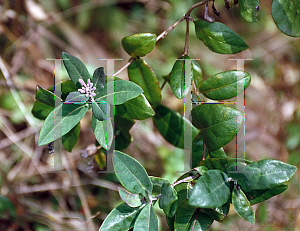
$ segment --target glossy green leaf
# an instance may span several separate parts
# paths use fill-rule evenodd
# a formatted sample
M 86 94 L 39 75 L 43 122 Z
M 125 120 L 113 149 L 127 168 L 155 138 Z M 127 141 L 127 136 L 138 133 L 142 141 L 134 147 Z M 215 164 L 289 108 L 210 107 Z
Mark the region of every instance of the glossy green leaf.
M 297 169 L 297 167 L 277 160 L 265 159 L 251 164 L 248 166 L 259 168 L 261 171 L 261 175 L 255 189 L 258 190 L 263 190 L 273 188 L 283 183 L 288 181 L 295 173 Z
M 237 180 L 238 184 L 239 184 L 244 192 L 248 192 L 254 190 L 257 186 L 257 184 L 261 175 L 261 171 L 259 168 L 251 166 L 251 164 L 246 166 L 242 163 L 230 163 L 226 165 L 226 169 L 227 175 L 235 180 Z
M 104 67 L 100 67 L 96 69 L 93 74 L 93 80 L 92 78 L 93 87 L 96 87 L 95 93 L 97 93 L 102 89 L 103 89 L 105 84 L 106 76 L 104 72 Z
M 72 128 L 76 126 L 83 117 L 87 111 L 89 107 L 89 105 L 83 104 L 62 104 L 53 110 L 47 117 L 40 132 L 39 140 L 38 142 L 39 146 L 47 144 L 55 140 L 68 133 Z M 54 126 L 55 115 L 60 115 L 61 119 L 59 123 L 58 123 Z
M 226 203 L 230 196 L 230 192 L 229 185 L 227 182 L 227 175 L 223 172 L 219 170 L 209 170 L 203 174 L 197 181 L 189 198 L 189 204 L 196 207 L 205 208 L 211 208 L 218 207 Z
M 54 107 L 55 103 L 55 97 L 58 97 L 61 101 L 61 99 L 52 92 L 41 87 L 42 86 L 37 86 L 36 91 L 36 96 L 35 98 L 41 102 L 49 106 Z
M 135 208 L 128 206 L 125 202 L 119 205 L 111 211 L 102 224 L 99 230 L 100 231 L 113 231 L 111 230 L 118 231 L 122 231 L 132 229 L 136 220 L 136 219 L 143 207 L 143 206 Z
M 95 137 L 98 142 L 103 148 L 107 150 L 110 149 L 113 139 L 113 129 L 112 124 L 110 119 L 108 120 L 106 120 L 100 121 L 93 116 L 92 119 L 92 127 Z
M 131 56 L 135 58 L 144 56 L 152 51 L 155 46 L 156 42 L 156 36 L 155 34 L 147 33 L 139 33 L 141 34 L 136 34 L 124 37 L 122 40 L 122 45 L 125 51 Z
M 201 134 L 206 145 L 209 151 L 214 151 L 229 143 L 236 135 L 240 128 L 243 122 L 244 116 L 242 112 L 231 107 L 226 106 L 219 104 L 202 104 L 192 109 L 192 122 L 194 126 L 201 130 Z
M 174 229 L 176 231 L 203 231 L 208 229 L 211 225 L 213 221 L 213 219 L 209 217 L 196 208 L 189 205 L 186 200 L 180 204 L 177 213 L 176 211 Z
M 173 93 L 177 98 L 182 99 L 191 91 L 192 71 L 193 70 L 191 61 L 189 56 L 185 55 L 184 57 L 180 57 L 174 64 L 170 74 L 170 85 Z M 186 67 L 190 66 L 191 70 L 191 74 L 189 73 L 186 74 Z
M 228 71 L 219 73 L 209 78 L 203 82 L 200 88 L 200 92 L 206 96 L 208 98 L 215 100 L 222 100 L 229 99 L 235 97 L 241 93 L 243 93 L 245 89 L 249 86 L 251 80 L 251 76 L 246 72 L 241 71 L 237 71 L 231 70 L 233 71 Z
M 184 131 L 185 123 L 191 131 L 192 137 L 191 136 L 192 139 L 196 136 L 199 131 L 190 123 L 191 122 L 184 117 L 183 117 L 178 113 L 172 110 L 167 107 L 162 105 L 158 105 L 154 110 L 155 110 L 156 114 L 153 118 L 153 121 L 160 133 L 168 142 L 175 146 L 183 149 L 184 147 Z
M 209 22 L 201 20 L 195 22 L 195 27 L 197 38 L 203 41 L 206 46 L 212 51 L 217 53 L 226 54 L 234 54 L 242 51 L 248 49 L 248 46 L 241 37 L 228 27 L 220 22 Z
M 119 116 L 130 119 L 142 120 L 146 119 L 155 115 L 155 112 L 144 95 L 143 93 L 135 98 L 132 99 L 128 101 L 123 104 L 115 106 L 115 116 Z
M 133 158 L 119 151 L 114 151 L 113 159 L 114 169 L 116 173 L 116 175 L 120 182 L 123 186 L 125 188 L 130 192 L 136 194 L 141 194 L 145 195 L 145 191 L 146 191 L 151 194 L 153 187 L 148 175 L 145 170 L 144 167 Z
M 176 193 L 176 191 L 172 188 L 170 183 L 169 182 L 167 183 L 163 183 L 161 190 L 161 196 L 159 200 L 159 207 L 162 209 L 166 208 L 166 207 L 171 205 L 174 201 L 178 199 Z
M 265 190 L 257 190 L 251 191 L 246 193 L 246 195 L 251 205 L 253 205 L 269 199 L 270 198 L 279 194 L 280 194 L 285 191 L 288 187 L 288 186 L 283 184 L 281 185 L 280 185 L 271 189 Z
M 74 84 L 77 88 L 81 88 L 82 86 L 78 81 L 80 78 L 84 80 L 85 84 L 87 81 L 87 80 L 91 78 L 89 73 L 86 67 L 82 61 L 74 56 L 69 54 L 65 52 L 63 52 L 62 55 L 64 65 L 68 73 L 70 78 Z
M 239 6 L 240 12 L 242 16 L 246 21 L 250 22 L 254 22 L 259 21 L 259 0 L 239 0 Z
M 105 84 L 104 88 L 99 91 L 95 98 L 95 101 L 99 102 L 103 101 L 107 101 L 110 105 L 117 105 L 125 103 L 125 102 L 134 98 L 143 93 L 143 91 L 141 87 L 134 83 L 130 81 L 121 80 L 117 80 L 115 81 L 111 81 L 106 84 Z M 112 99 L 107 96 L 113 96 Z
M 272 6 L 271 10 L 273 19 L 280 31 L 289 36 L 298 37 L 300 36 L 300 1 L 298 0 L 273 0 L 272 2 Z
M 122 199 L 128 206 L 133 207 L 140 207 L 138 206 L 142 205 L 141 198 L 140 200 L 140 195 L 138 194 L 132 194 L 128 192 L 125 191 L 119 187 L 118 190 L 119 188 L 119 194 Z
M 196 88 L 198 89 L 202 83 L 203 76 L 201 67 L 200 66 L 195 60 L 192 60 L 192 66 L 193 70 L 192 71 L 193 75 L 193 79 L 195 83 Z
M 144 60 L 140 59 L 135 59 L 128 67 L 128 72 L 129 80 L 135 83 L 141 87 L 144 91 L 145 92 L 143 92 L 147 99 L 152 105 L 156 105 L 160 103 L 161 99 L 161 90 L 159 86 L 158 80 L 154 72 L 150 67 Z
M 120 117 L 115 117 L 115 136 L 115 149 L 120 151 L 125 149 L 129 146 L 132 141 L 132 138 L 129 132 L 135 122 L 132 120 Z
M 158 221 L 157 216 L 153 208 L 152 203 L 148 203 L 141 211 L 138 216 L 134 225 L 134 227 L 133 231 L 158 231 Z
M 245 219 L 247 221 L 253 224 L 255 223 L 255 215 L 253 210 L 251 207 L 249 202 L 247 198 L 242 190 L 239 190 L 239 191 L 234 187 L 232 194 L 232 204 L 234 208 L 238 215 Z
M 34 116 L 35 117 L 41 120 L 45 120 L 48 115 L 55 109 L 53 108 L 55 107 L 49 106 L 37 100 L 34 104 L 31 112 Z
M 65 149 L 69 152 L 71 152 L 73 148 L 76 144 L 78 140 L 80 132 L 80 124 L 79 122 L 76 126 L 71 129 L 68 133 L 63 136 L 62 137 L 62 143 Z
M 230 207 L 230 200 L 228 200 L 227 203 L 224 204 L 224 205 L 214 208 L 214 212 L 215 211 L 220 214 L 220 215 L 225 216 L 229 213 Z
M 92 110 L 94 117 L 100 121 L 107 120 L 109 118 L 110 112 L 110 106 L 107 102 L 103 101 L 102 102 L 97 100 L 98 101 L 93 102 L 92 105 Z
M 65 102 L 72 103 L 84 103 L 88 100 L 88 96 L 87 98 L 84 94 L 79 93 L 81 92 L 75 91 L 77 92 L 70 92 L 67 97 L 65 101 Z

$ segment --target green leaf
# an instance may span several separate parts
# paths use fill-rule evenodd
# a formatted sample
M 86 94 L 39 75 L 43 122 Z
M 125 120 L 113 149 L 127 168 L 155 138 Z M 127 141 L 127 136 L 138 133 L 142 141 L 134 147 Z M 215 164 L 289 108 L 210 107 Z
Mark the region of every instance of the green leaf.
M 259 21 L 259 0 L 240 0 L 239 2 L 239 6 L 240 12 L 242 16 L 246 21 L 250 22 L 254 22 Z
M 88 100 L 88 96 L 87 98 L 84 94 L 81 94 L 81 93 L 77 91 L 78 92 L 70 92 L 67 97 L 65 101 L 65 102 L 74 103 L 84 103 Z
M 237 158 L 207 158 L 201 162 L 201 166 L 205 166 L 209 169 L 218 169 L 222 171 L 226 172 L 226 170 L 227 164 L 232 163 L 237 164 L 235 163 L 239 162 L 237 163 L 250 164 L 254 162 L 245 159 Z
M 257 190 L 251 191 L 246 193 L 246 195 L 251 205 L 253 205 L 269 199 L 270 198 L 279 194 L 280 194 L 285 191 L 288 187 L 288 186 L 283 184 L 281 185 L 280 185 L 271 189 L 265 190 Z
M 110 119 L 108 120 L 106 120 L 100 121 L 93 116 L 92 119 L 92 127 L 95 137 L 98 142 L 104 149 L 109 150 L 113 140 L 113 129 L 112 124 Z
M 10 201 L 7 197 L 0 195 L 0 218 L 7 218 L 8 214 L 10 219 L 12 216 L 13 218 L 16 217 L 16 212 L 14 204 Z
M 188 127 L 189 131 L 190 129 L 192 134 L 192 139 L 196 136 L 199 131 L 190 123 L 191 122 L 184 117 L 183 117 L 178 113 L 172 110 L 167 107 L 162 105 L 158 105 L 154 110 L 155 110 L 156 114 L 153 118 L 153 121 L 160 133 L 168 142 L 175 146 L 183 149 L 184 147 L 184 132 L 185 122 Z
M 47 144 L 55 140 L 68 133 L 72 128 L 76 126 L 83 117 L 87 111 L 89 107 L 89 105 L 83 104 L 62 104 L 53 110 L 47 117 L 44 123 L 40 133 L 39 140 L 38 142 L 39 146 Z M 61 116 L 61 120 L 54 126 L 55 115 L 59 115 Z
M 71 129 L 68 133 L 63 136 L 62 137 L 62 143 L 65 149 L 69 152 L 71 152 L 73 148 L 76 144 L 78 140 L 80 132 L 80 124 L 79 122 L 76 126 Z
M 149 176 L 149 177 L 151 181 L 154 186 L 163 187 L 161 186 L 165 183 L 168 184 L 169 182 L 169 181 L 163 178 L 151 176 Z
M 36 89 L 36 96 L 35 98 L 39 101 L 49 106 L 54 107 L 55 103 L 55 97 L 58 97 L 61 101 L 61 99 L 52 92 L 43 88 L 42 87 L 38 85 Z
M 119 187 L 118 190 L 119 188 L 119 194 L 122 199 L 128 206 L 132 207 L 136 208 L 134 207 L 140 207 L 138 206 L 142 205 L 141 198 L 140 200 L 140 195 L 138 194 L 132 194 L 128 192 L 127 192 Z
M 134 225 L 134 227 L 133 231 L 158 231 L 158 223 L 157 216 L 153 208 L 152 203 L 148 203 L 141 211 L 138 216 Z
M 219 73 L 209 78 L 203 82 L 200 88 L 200 92 L 206 96 L 208 98 L 215 100 L 222 100 L 229 99 L 235 97 L 241 93 L 243 93 L 245 89 L 249 86 L 251 80 L 251 76 L 246 72 L 241 71 L 237 71 L 231 70 L 233 71 L 228 71 Z
M 155 46 L 156 42 L 156 36 L 155 34 L 147 33 L 139 33 L 141 34 L 136 34 L 124 37 L 122 40 L 122 45 L 124 49 L 128 54 L 134 58 L 140 57 L 144 56 L 152 51 Z
M 193 66 L 191 62 L 190 57 L 187 55 L 183 56 L 185 57 L 180 57 L 174 64 L 172 70 L 170 74 L 170 85 L 173 93 L 177 98 L 182 99 L 189 93 L 190 93 L 191 89 L 192 74 L 188 73 L 186 73 L 190 76 L 185 77 L 186 71 L 186 65 L 190 66 L 192 73 L 193 68 L 191 67 Z
M 230 196 L 230 192 L 229 185 L 227 182 L 227 175 L 223 172 L 219 170 L 209 170 L 203 174 L 197 181 L 189 198 L 189 204 L 196 207 L 205 208 L 211 208 L 218 207 L 226 203 Z
M 71 80 L 66 80 L 68 81 L 65 81 L 61 83 L 59 83 L 54 86 L 51 86 L 48 90 L 52 92 L 54 92 L 54 87 L 57 89 L 62 89 L 61 96 L 62 100 L 64 101 L 70 92 L 74 92 L 79 90 L 78 89 L 73 83 Z M 55 107 L 54 104 L 53 107 Z
M 93 87 L 96 87 L 95 93 L 97 93 L 102 89 L 103 89 L 105 84 L 106 76 L 104 72 L 104 67 L 100 67 L 96 69 L 93 74 L 93 79 L 92 84 L 93 82 Z
M 178 208 L 178 206 L 182 201 L 187 200 L 188 196 L 189 186 L 189 184 L 185 182 L 183 183 L 178 184 L 173 188 L 176 190 L 178 199 L 164 209 L 163 209 L 166 216 L 170 217 L 174 217 L 176 212 Z
M 74 56 L 69 54 L 65 52 L 63 52 L 62 55 L 64 65 L 68 73 L 70 78 L 74 84 L 77 88 L 81 88 L 82 86 L 78 81 L 80 78 L 84 80 L 85 83 L 87 83 L 87 80 L 91 78 L 89 73 L 86 67 L 82 61 Z
M 120 116 L 124 118 L 140 120 L 142 120 L 146 119 L 155 115 L 155 112 L 144 95 L 143 93 L 135 98 L 132 99 L 128 101 L 123 104 L 115 106 L 115 116 Z
M 192 66 L 193 70 L 192 71 L 193 75 L 193 79 L 195 83 L 196 88 L 198 89 L 202 83 L 203 76 L 201 67 L 200 66 L 195 60 L 192 60 Z
M 54 107 L 50 106 L 48 106 L 48 105 L 41 102 L 37 100 L 34 104 L 31 112 L 35 117 L 41 120 L 45 120 L 48 115 L 54 110 Z
M 198 167 L 201 161 L 202 161 L 203 155 L 203 139 L 201 135 L 201 133 L 198 133 L 194 139 L 192 145 L 192 168 Z M 226 153 L 225 153 L 223 148 L 221 148 L 213 152 L 212 150 L 212 152 L 207 149 L 206 148 L 206 153 L 205 157 L 207 157 L 209 155 L 210 158 L 227 158 Z
M 237 180 L 238 184 L 240 185 L 244 192 L 248 192 L 254 190 L 256 187 L 258 182 L 261 175 L 261 171 L 259 168 L 251 166 L 251 164 L 246 166 L 242 163 L 237 162 L 239 163 L 230 163 L 226 165 L 226 169 L 227 175 L 235 180 Z
M 37 97 L 36 95 L 37 100 L 34 104 L 32 111 L 32 114 L 37 118 L 43 120 L 47 119 L 46 118 L 50 113 L 50 112 L 54 110 L 55 104 L 55 100 L 54 96 L 60 98 L 54 94 L 53 95 L 54 90 L 54 86 L 51 86 L 48 90 L 42 89 L 42 88 L 38 86 L 39 89 L 37 91 Z M 70 92 L 77 91 L 77 87 L 73 84 L 71 80 L 69 80 L 65 81 L 65 82 L 57 84 L 56 87 L 60 88 L 61 87 L 62 88 L 62 92 L 61 96 L 62 100 L 65 100 L 67 96 Z M 45 101 L 45 103 L 44 103 L 38 100 L 40 99 Z M 46 103 L 47 100 L 47 104 L 44 104 Z M 44 92 L 39 92 L 42 91 Z
M 106 218 L 102 224 L 99 230 L 100 231 L 121 231 L 128 230 L 132 228 L 133 228 L 135 222 L 138 215 L 144 206 L 133 208 L 129 206 L 125 203 L 122 203 L 112 210 Z
M 132 142 L 132 138 L 129 132 L 135 122 L 132 120 L 120 117 L 115 117 L 115 135 L 116 133 L 115 142 L 115 149 L 118 150 L 123 150 L 127 148 L 130 144 Z
M 219 22 L 213 22 L 213 23 L 205 21 L 200 20 L 195 22 L 195 27 L 197 38 L 203 41 L 206 46 L 212 51 L 217 53 L 226 54 L 234 54 L 242 51 L 248 49 L 248 46 L 241 37 L 225 25 Z
M 175 216 L 175 223 L 174 225 L 175 231 L 203 231 L 208 229 L 211 225 L 213 221 L 213 219 L 209 217 L 196 208 L 191 206 L 187 203 L 187 199 L 180 204 Z
M 273 19 L 280 31 L 289 36 L 295 37 L 299 37 L 300 35 L 300 1 L 298 0 L 273 0 L 272 2 L 272 6 L 271 10 Z
M 232 194 L 232 204 L 234 208 L 238 215 L 245 219 L 247 221 L 253 224 L 255 223 L 255 215 L 253 210 L 251 207 L 249 202 L 247 198 L 242 190 L 239 190 L 239 191 L 234 187 Z
M 101 102 L 101 101 L 96 100 L 96 101 L 92 103 L 92 110 L 93 114 L 99 121 L 108 120 L 110 113 L 110 105 L 108 105 L 108 103 L 104 101 Z
M 147 99 L 152 105 L 156 105 L 160 103 L 161 99 L 161 90 L 156 76 L 152 69 L 150 67 L 144 60 L 140 59 L 135 59 L 128 67 L 128 72 L 129 80 L 139 85 L 144 91 L 145 92 L 143 92 Z
M 116 173 L 116 175 L 120 182 L 123 186 L 125 188 L 130 192 L 136 194 L 141 194 L 145 195 L 145 191 L 146 191 L 150 194 L 151 194 L 153 187 L 148 175 L 142 165 L 136 161 L 136 160 L 129 156 L 123 153 L 118 151 L 114 151 L 113 159 L 114 169 Z
M 129 100 L 134 98 L 143 93 L 143 91 L 141 87 L 134 83 L 130 81 L 121 80 L 117 80 L 115 81 L 111 81 L 106 84 L 105 84 L 104 88 L 99 91 L 95 98 L 95 101 L 101 102 L 102 101 L 106 101 L 111 105 L 117 105 L 122 104 Z M 107 97 L 111 95 L 113 95 L 113 100 Z
M 207 147 L 210 151 L 214 151 L 218 149 L 227 144 L 234 138 L 241 127 L 244 118 L 244 114 L 240 111 L 230 107 L 219 104 L 202 104 L 192 109 L 192 122 L 195 127 L 201 130 L 201 134 L 205 143 Z
M 251 164 L 248 166 L 259 168 L 261 171 L 261 175 L 258 182 L 256 187 L 253 189 L 260 190 L 264 190 L 268 189 L 273 188 L 289 180 L 295 173 L 297 169 L 297 167 L 277 160 L 265 159 Z
M 169 206 L 175 201 L 178 199 L 176 193 L 176 191 L 172 188 L 170 183 L 169 182 L 167 183 L 163 183 L 161 190 L 161 197 L 159 199 L 159 206 L 162 210 L 163 209 Z

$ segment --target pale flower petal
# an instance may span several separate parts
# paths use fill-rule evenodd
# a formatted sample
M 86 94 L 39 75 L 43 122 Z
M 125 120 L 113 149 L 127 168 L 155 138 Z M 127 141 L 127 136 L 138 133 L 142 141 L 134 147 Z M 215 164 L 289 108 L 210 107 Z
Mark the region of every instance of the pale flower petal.
M 87 86 L 83 80 L 82 79 L 78 79 L 78 80 L 82 86 L 87 87 Z

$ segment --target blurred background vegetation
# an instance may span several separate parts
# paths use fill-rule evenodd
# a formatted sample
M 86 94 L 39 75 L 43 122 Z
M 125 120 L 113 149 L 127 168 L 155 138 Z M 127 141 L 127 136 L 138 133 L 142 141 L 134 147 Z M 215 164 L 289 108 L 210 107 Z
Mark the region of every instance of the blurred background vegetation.
M 47 88 L 54 84 L 54 62 L 45 59 L 61 58 L 61 52 L 65 51 L 81 59 L 91 70 L 107 64 L 100 58 L 115 58 L 124 60 L 116 61 L 115 70 L 118 70 L 127 63 L 129 57 L 121 48 L 121 39 L 125 36 L 137 33 L 147 32 L 159 34 L 184 15 L 190 6 L 199 1 L 195 0 L 56 0 L 49 1 L 19 0 L 0 0 L 0 156 L 0 230 L 18 231 L 23 230 L 88 230 L 85 219 L 90 212 L 97 231 L 107 215 L 120 201 L 117 191 L 119 185 L 113 174 L 98 173 L 99 168 L 94 161 L 80 158 L 80 151 L 94 144 L 95 139 L 91 129 L 91 116 L 86 116 L 82 122 L 79 141 L 71 153 L 62 152 L 63 169 L 57 171 L 53 165 L 53 156 L 49 155 L 47 148 L 36 146 L 42 122 L 34 118 L 31 113 L 37 84 Z M 192 25 L 190 33 L 190 58 L 199 58 L 205 78 L 222 71 L 236 69 L 236 63 L 229 58 L 250 58 L 254 60 L 245 62 L 245 70 L 251 74 L 252 82 L 246 92 L 246 135 L 246 157 L 252 161 L 271 157 L 300 167 L 300 40 L 286 36 L 278 30 L 271 17 L 271 0 L 260 0 L 260 22 L 248 23 L 241 18 L 237 5 L 228 10 L 224 10 L 224 1 L 216 0 L 216 7 L 222 15 L 215 20 L 224 23 L 240 35 L 246 41 L 250 48 L 244 52 L 234 55 L 222 55 L 211 52 L 196 37 Z M 222 223 L 215 222 L 209 230 L 300 230 L 300 189 L 299 180 L 300 170 L 292 179 L 286 192 L 258 205 L 253 206 L 256 211 L 256 224 L 252 225 L 236 215 L 232 210 Z M 154 127 L 151 120 L 136 121 L 131 131 L 133 142 L 124 152 L 131 155 L 144 165 L 149 175 L 162 176 L 174 181 L 183 169 L 183 151 L 167 144 Z M 185 39 L 185 23 L 183 22 L 164 38 L 158 42 L 156 47 L 145 59 L 155 72 L 161 85 L 163 81 L 162 76 L 169 74 L 175 60 L 182 55 Z M 174 97 L 168 85 L 163 90 L 163 104 L 182 113 L 184 101 Z M 227 154 L 233 158 L 235 154 L 235 141 L 225 147 Z M 158 209 L 161 230 L 168 230 L 162 211 Z M 195 20 L 203 18 L 203 9 L 195 9 L 192 14 Z M 118 77 L 127 79 L 127 71 L 122 71 Z M 63 79 L 69 78 L 63 68 Z

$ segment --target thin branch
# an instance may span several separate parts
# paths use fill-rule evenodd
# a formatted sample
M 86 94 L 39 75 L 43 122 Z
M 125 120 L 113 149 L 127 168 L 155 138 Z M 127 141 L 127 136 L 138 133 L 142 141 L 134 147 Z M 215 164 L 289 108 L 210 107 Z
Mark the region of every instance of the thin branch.
M 202 160 L 205 160 L 206 152 L 206 146 L 203 140 L 203 153 Z
M 184 51 L 183 55 L 188 55 L 189 45 L 189 25 L 190 17 L 186 17 L 186 35 L 185 44 Z
M 163 89 L 167 82 L 167 80 L 165 80 L 161 87 L 161 91 Z
M 179 184 L 182 183 L 184 183 L 191 180 L 195 179 L 197 176 L 196 174 L 196 176 L 194 175 L 187 177 L 183 179 L 173 183 L 171 186 L 174 187 Z
M 127 64 L 125 65 L 114 74 L 113 77 L 117 76 L 117 75 L 129 66 L 135 59 L 136 58 L 131 58 Z
M 184 20 L 185 20 L 186 17 L 184 15 L 182 18 L 177 21 L 167 29 L 164 31 L 157 37 L 156 42 L 163 38 L 171 31 L 181 22 Z
M 211 0 L 206 0 L 195 4 L 189 9 L 185 15 L 187 17 L 189 17 L 192 11 L 193 10 L 198 7 L 207 3 L 210 1 L 213 1 Z

